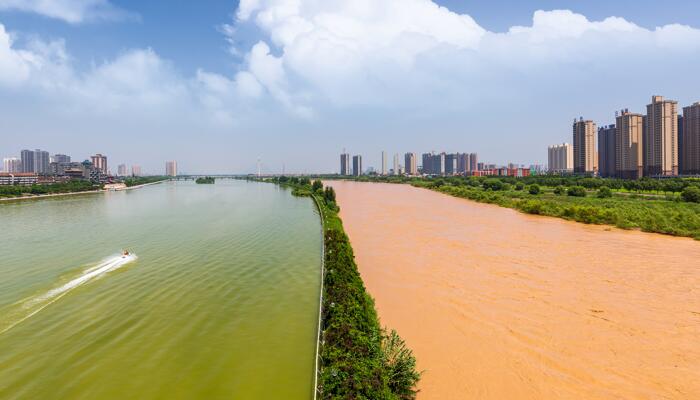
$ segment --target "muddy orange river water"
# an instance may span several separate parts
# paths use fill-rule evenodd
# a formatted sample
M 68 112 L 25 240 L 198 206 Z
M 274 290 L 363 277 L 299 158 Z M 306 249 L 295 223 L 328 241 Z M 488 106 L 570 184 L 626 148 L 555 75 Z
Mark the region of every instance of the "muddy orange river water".
M 375 301 L 383 324 L 399 331 L 416 355 L 419 368 L 424 371 L 418 399 L 700 399 L 700 241 L 576 223 L 553 218 L 527 215 L 505 208 L 481 204 L 406 185 L 342 182 L 329 182 L 336 190 L 344 226 L 352 242 L 360 272 Z

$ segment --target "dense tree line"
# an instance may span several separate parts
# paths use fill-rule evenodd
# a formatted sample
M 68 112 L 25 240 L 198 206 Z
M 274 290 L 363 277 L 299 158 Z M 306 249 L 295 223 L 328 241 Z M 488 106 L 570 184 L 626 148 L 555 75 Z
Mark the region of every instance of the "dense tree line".
M 24 195 L 35 195 L 80 192 L 100 189 L 100 185 L 95 185 L 88 181 L 80 180 L 68 181 L 70 182 L 41 185 L 32 185 L 28 186 L 22 185 L 16 185 L 0 186 L 0 197 L 16 197 Z

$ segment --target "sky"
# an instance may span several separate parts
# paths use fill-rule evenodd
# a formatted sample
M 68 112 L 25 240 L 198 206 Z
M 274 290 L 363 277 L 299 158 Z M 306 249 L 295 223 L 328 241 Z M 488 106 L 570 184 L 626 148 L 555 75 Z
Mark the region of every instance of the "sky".
M 571 141 L 571 121 L 581 116 L 603 125 L 614 123 L 614 111 L 624 108 L 643 113 L 653 94 L 676 99 L 681 107 L 700 100 L 700 81 L 696 75 L 700 60 L 700 2 L 693 0 L 645 1 L 615 1 L 337 0 L 145 1 L 127 0 L 0 0 L 0 157 L 17 156 L 22 148 L 39 148 L 83 160 L 93 153 L 106 153 L 113 171 L 118 163 L 141 165 L 146 172 L 163 173 L 165 160 L 177 160 L 183 173 L 254 173 L 259 158 L 264 172 L 337 172 L 341 151 L 363 155 L 365 166 L 379 166 L 381 151 L 393 153 L 441 151 L 478 153 L 482 161 L 497 163 L 545 163 L 547 145 Z

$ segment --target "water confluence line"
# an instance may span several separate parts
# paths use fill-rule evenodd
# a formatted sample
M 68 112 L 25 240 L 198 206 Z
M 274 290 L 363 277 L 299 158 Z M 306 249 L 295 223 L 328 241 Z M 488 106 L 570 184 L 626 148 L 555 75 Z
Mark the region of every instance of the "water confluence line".
M 318 199 L 313 195 L 312 196 L 319 212 L 319 216 L 321 220 L 321 277 L 320 288 L 319 303 L 318 324 L 316 342 L 314 381 L 314 394 L 313 399 L 317 400 L 318 394 L 319 393 L 318 386 L 319 365 L 321 333 L 323 297 L 324 290 L 325 270 L 325 221 L 323 211 L 323 209 L 319 203 Z
M 15 201 L 46 198 L 79 195 L 88 194 L 103 193 L 111 191 L 110 189 L 99 189 L 97 190 L 83 191 L 77 192 L 57 193 L 26 196 L 4 198 L 0 198 L 0 202 L 7 201 Z M 162 181 L 152 182 L 120 189 L 120 191 L 127 190 L 136 189 L 151 185 L 158 184 L 170 180 L 164 180 Z

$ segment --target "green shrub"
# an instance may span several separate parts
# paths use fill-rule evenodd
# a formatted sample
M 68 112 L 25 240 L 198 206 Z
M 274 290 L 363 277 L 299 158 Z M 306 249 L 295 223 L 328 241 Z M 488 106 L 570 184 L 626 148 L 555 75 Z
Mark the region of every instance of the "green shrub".
M 696 186 L 686 186 L 681 193 L 681 197 L 685 202 L 700 203 L 700 187 Z
M 599 188 L 597 192 L 597 197 L 600 198 L 611 198 L 613 195 L 612 191 L 609 187 L 603 186 Z
M 555 188 L 553 191 L 554 194 L 558 195 L 562 195 L 566 194 L 566 189 L 561 185 L 560 185 L 556 187 Z
M 567 194 L 568 196 L 579 197 L 586 197 L 586 189 L 582 186 L 574 186 L 567 189 Z
M 524 190 L 525 185 L 521 182 L 519 182 L 515 184 L 515 190 L 520 191 Z
M 493 178 L 485 179 L 482 185 L 485 190 L 500 191 L 504 189 L 504 184 L 501 180 Z
M 538 195 L 541 191 L 540 186 L 536 184 L 531 184 L 528 190 L 531 195 Z

